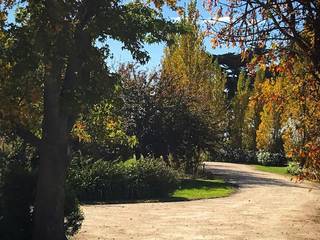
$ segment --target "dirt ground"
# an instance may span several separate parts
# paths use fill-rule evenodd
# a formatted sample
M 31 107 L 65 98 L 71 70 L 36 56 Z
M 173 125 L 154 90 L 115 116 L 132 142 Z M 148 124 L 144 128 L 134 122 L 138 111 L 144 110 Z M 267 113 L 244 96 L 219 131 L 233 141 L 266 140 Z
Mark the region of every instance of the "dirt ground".
M 81 230 L 75 238 L 77 240 L 104 240 L 108 239 L 123 240 L 156 240 L 160 239 L 175 240 L 217 240 L 222 239 L 243 240 L 248 239 L 257 240 L 261 239 L 276 240 L 286 239 L 291 240 L 299 240 L 303 239 L 314 240 L 320 240 L 320 189 L 317 184 L 297 183 L 283 176 L 257 171 L 251 166 L 226 163 L 206 163 L 207 169 L 218 175 L 239 186 L 239 190 L 229 197 L 185 202 L 121 204 L 105 205 L 87 205 L 82 207 L 85 215 L 85 219 Z

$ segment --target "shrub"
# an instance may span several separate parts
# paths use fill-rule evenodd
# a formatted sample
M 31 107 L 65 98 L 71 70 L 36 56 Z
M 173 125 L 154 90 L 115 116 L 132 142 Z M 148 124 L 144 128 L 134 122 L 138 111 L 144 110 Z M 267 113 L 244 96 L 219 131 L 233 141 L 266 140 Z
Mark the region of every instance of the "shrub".
M 280 153 L 274 153 L 263 151 L 259 151 L 257 155 L 257 160 L 259 164 L 266 166 L 285 166 L 287 163 L 287 161 L 284 155 Z
M 31 239 L 32 223 L 32 212 L 34 197 L 34 192 L 35 180 L 30 171 L 26 167 L 16 163 L 11 163 L 8 168 L 1 172 L 1 183 L 0 196 L 1 194 L 0 203 L 0 239 L 24 240 Z
M 27 158 L 24 153 L 12 154 L 12 157 L 2 155 L 1 159 L 0 180 L 0 240 L 27 240 L 31 239 L 32 229 L 32 224 L 37 175 L 35 170 L 31 163 L 31 159 Z M 67 235 L 72 235 L 80 228 L 83 217 L 77 200 L 72 192 L 67 185 L 65 208 L 65 230 Z
M 302 169 L 299 164 L 300 163 L 294 162 L 289 162 L 287 169 L 287 172 L 292 175 L 297 176 L 295 175 L 300 175 L 302 173 Z
M 221 149 L 213 155 L 215 161 L 229 162 L 234 163 L 246 163 L 250 164 L 257 163 L 257 161 L 256 156 L 254 151 L 250 151 L 238 148 L 226 147 L 224 148 L 226 149 Z
M 68 180 L 75 190 L 77 195 L 81 201 L 103 201 L 140 199 L 166 197 L 174 190 L 177 184 L 177 172 L 168 166 L 160 159 L 154 159 L 150 158 L 138 160 L 133 159 L 123 162 L 113 163 L 100 160 L 94 162 L 92 159 L 81 156 L 77 156 L 73 161 L 71 169 L 69 173 Z

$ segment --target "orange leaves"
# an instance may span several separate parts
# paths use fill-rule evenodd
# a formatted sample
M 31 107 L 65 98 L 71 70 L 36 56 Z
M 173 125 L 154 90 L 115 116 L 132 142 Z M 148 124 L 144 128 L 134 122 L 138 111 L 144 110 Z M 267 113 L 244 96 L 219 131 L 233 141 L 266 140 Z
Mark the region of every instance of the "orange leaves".
M 211 38 L 211 40 L 210 40 L 212 48 L 215 48 L 219 46 L 219 42 L 217 38 Z
M 263 83 L 261 85 L 262 91 L 259 97 L 265 104 L 275 104 L 280 107 L 285 103 L 285 100 L 283 95 L 282 94 L 283 89 L 282 82 L 277 80 L 274 80 L 268 79 Z
M 313 74 L 310 70 L 310 63 L 300 58 L 295 58 L 291 56 L 286 56 L 278 65 L 274 67 L 276 74 L 282 73 L 275 81 L 282 82 L 281 96 L 284 101 L 282 119 L 282 125 L 284 129 L 283 136 L 284 145 L 287 156 L 300 161 L 304 163 L 307 172 L 312 172 L 312 177 L 320 177 L 320 102 L 316 94 L 313 94 L 315 88 L 320 88 L 319 83 L 315 83 Z
M 166 0 L 166 3 L 170 6 L 176 6 L 177 2 L 177 0 Z
M 91 141 L 91 137 L 90 136 L 87 132 L 85 123 L 84 122 L 79 120 L 79 121 L 76 122 L 72 130 L 72 134 L 75 138 L 76 136 L 80 142 L 89 142 Z
M 320 144 L 315 142 L 308 142 L 305 146 L 306 151 L 304 152 L 306 153 L 304 153 L 307 158 L 312 159 L 316 161 L 317 161 L 318 166 L 320 163 Z
M 166 4 L 171 7 L 175 7 L 177 3 L 177 0 L 148 0 L 148 2 L 153 2 L 156 8 L 160 9 Z
M 184 12 L 184 9 L 181 7 L 177 7 L 177 10 L 176 11 L 179 16 L 183 16 Z

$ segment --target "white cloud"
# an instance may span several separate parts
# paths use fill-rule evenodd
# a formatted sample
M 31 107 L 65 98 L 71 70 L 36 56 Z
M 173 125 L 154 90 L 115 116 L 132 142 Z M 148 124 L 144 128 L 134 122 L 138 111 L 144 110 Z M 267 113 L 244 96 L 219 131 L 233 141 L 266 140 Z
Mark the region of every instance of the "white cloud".
M 199 24 L 202 25 L 202 24 L 213 25 L 217 23 L 229 23 L 230 21 L 230 17 L 226 16 L 222 17 L 214 19 L 205 19 L 199 20 Z M 176 17 L 171 17 L 170 20 L 174 22 L 178 22 L 182 19 L 181 18 L 180 16 Z
M 179 22 L 181 19 L 181 17 L 177 16 L 179 17 L 171 17 L 170 20 L 174 22 Z
M 230 17 L 226 16 L 222 16 L 224 17 L 221 17 L 213 19 L 208 19 L 202 20 L 205 24 L 212 25 L 216 24 L 217 23 L 229 23 L 230 21 Z

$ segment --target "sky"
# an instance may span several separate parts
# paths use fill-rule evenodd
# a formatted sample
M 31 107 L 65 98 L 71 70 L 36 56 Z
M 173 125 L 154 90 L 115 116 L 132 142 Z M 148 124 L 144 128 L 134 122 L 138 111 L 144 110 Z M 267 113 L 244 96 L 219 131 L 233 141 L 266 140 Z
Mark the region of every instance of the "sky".
M 110 65 L 116 68 L 120 63 L 133 61 L 130 52 L 122 49 L 122 45 L 120 42 L 111 40 L 109 41 L 111 52 L 112 57 L 108 61 Z M 165 43 L 160 43 L 158 44 L 145 44 L 145 48 L 148 52 L 150 56 L 149 62 L 143 66 L 145 68 L 149 70 L 159 69 L 165 46 Z M 209 37 L 205 39 L 204 44 L 207 51 L 213 54 L 221 54 L 229 52 L 234 52 L 238 53 L 240 49 L 234 48 L 230 49 L 225 47 L 219 47 L 215 49 L 211 48 L 210 39 Z M 197 7 L 200 13 L 200 19 L 209 19 L 210 17 L 209 13 L 202 7 L 203 0 L 197 0 Z M 170 9 L 166 7 L 163 9 L 163 13 L 166 18 L 175 20 L 178 19 L 178 14 L 170 10 Z M 188 0 L 183 0 L 178 2 L 178 5 L 185 6 Z
M 132 62 L 133 60 L 129 51 L 128 50 L 124 50 L 123 51 L 121 42 L 112 40 L 109 41 L 109 42 L 111 53 L 111 58 L 108 59 L 109 65 L 113 66 L 116 68 L 120 63 L 127 62 Z M 164 49 L 166 44 L 162 43 L 158 43 L 160 44 L 145 44 L 145 49 L 149 53 L 150 57 L 150 58 L 149 62 L 143 67 L 149 70 L 154 70 L 159 68 L 163 54 Z M 229 52 L 239 52 L 239 50 L 234 48 L 232 49 L 224 47 L 221 47 L 214 49 L 211 47 L 210 40 L 209 38 L 206 38 L 204 42 L 207 51 L 213 54 L 221 54 Z
M 108 60 L 108 64 L 111 69 L 116 70 L 118 65 L 125 62 L 130 62 L 134 61 L 129 51 L 122 48 L 122 43 L 118 41 L 114 40 L 109 40 L 108 43 L 110 47 L 111 54 Z M 150 70 L 154 70 L 159 69 L 165 46 L 165 43 L 159 43 L 155 44 L 145 44 L 145 49 L 149 53 L 150 57 L 150 61 L 141 67 Z M 210 38 L 206 38 L 204 42 L 207 51 L 213 54 L 221 54 L 229 52 L 239 52 L 239 49 L 233 48 L 233 49 L 221 47 L 214 49 L 211 46 L 210 42 Z M 200 19 L 209 19 L 210 17 L 209 13 L 202 7 L 203 0 L 197 0 L 197 7 L 200 13 Z M 176 20 L 178 17 L 178 13 L 174 12 L 167 7 L 163 7 L 163 14 L 167 19 Z M 178 1 L 178 6 L 186 6 L 189 0 L 182 0 Z M 14 11 L 9 12 L 9 22 L 14 22 Z

